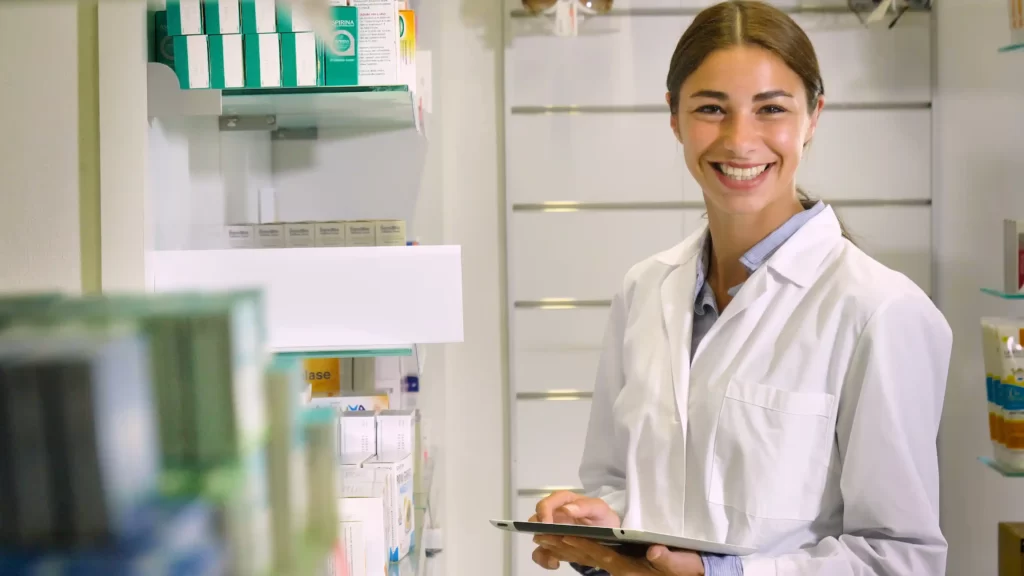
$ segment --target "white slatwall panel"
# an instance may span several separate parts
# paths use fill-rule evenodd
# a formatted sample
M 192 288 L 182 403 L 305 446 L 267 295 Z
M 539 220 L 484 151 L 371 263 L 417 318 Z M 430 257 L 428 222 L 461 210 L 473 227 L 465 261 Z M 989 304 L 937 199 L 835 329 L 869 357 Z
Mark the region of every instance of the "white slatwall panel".
M 515 329 L 512 339 L 513 355 L 515 359 L 512 382 L 514 392 L 577 391 L 592 391 L 601 351 L 609 311 L 607 307 L 568 309 L 516 309 L 513 318 Z
M 905 274 L 914 281 L 927 293 L 931 293 L 932 266 L 931 243 L 931 207 L 891 207 L 849 207 L 835 210 L 849 229 L 859 247 L 867 253 L 887 266 Z
M 514 204 L 554 201 L 608 202 L 644 202 L 703 201 L 701 191 L 685 165 L 682 148 L 670 130 L 668 113 L 558 114 L 512 115 L 507 126 L 508 198 Z M 812 193 L 830 200 L 923 200 L 930 199 L 931 111 L 927 109 L 909 110 L 836 110 L 825 110 L 813 141 L 801 166 L 798 182 Z M 880 134 L 884 134 L 885 146 L 879 145 Z
M 512 265 L 510 277 L 512 300 L 517 301 L 553 298 L 607 299 L 621 287 L 622 279 L 631 266 L 647 257 L 677 244 L 696 223 L 701 213 L 695 210 L 632 210 L 628 211 L 587 211 L 562 213 L 540 212 L 513 213 L 510 231 L 511 239 L 509 248 Z
M 579 485 L 578 471 L 582 456 L 591 402 L 587 400 L 522 400 L 517 403 L 517 428 L 515 433 L 516 475 L 516 486 L 521 489 L 575 486 Z
M 513 18 L 511 25 L 514 44 L 508 55 L 507 101 L 514 111 L 517 106 L 581 105 L 663 105 L 669 61 L 680 36 L 693 18 L 685 16 L 610 16 L 594 19 L 586 24 L 583 35 L 575 38 L 559 38 L 539 30 L 536 19 Z M 882 27 L 865 28 L 854 15 L 821 15 L 799 14 L 793 18 L 804 27 L 815 46 L 825 81 L 826 96 L 833 102 L 852 103 L 883 102 L 929 102 L 931 96 L 930 19 L 928 14 L 906 14 L 895 31 Z

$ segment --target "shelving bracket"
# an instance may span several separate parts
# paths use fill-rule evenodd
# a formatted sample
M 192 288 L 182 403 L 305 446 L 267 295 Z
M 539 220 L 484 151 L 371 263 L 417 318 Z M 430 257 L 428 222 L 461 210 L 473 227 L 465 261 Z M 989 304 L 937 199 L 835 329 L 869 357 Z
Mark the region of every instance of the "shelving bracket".
M 250 116 L 230 115 L 230 116 L 219 116 L 219 125 L 220 131 L 272 131 L 277 129 L 277 117 L 273 115 L 260 115 Z

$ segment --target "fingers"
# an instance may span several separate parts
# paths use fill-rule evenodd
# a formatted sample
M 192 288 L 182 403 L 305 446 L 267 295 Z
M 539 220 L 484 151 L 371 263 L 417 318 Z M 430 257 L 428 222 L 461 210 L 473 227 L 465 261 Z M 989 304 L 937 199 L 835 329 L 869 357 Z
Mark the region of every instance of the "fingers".
M 547 570 L 556 570 L 559 568 L 560 564 L 559 560 L 554 557 L 548 550 L 539 547 L 534 550 L 532 556 L 532 560 L 538 565 Z
M 703 569 L 703 562 L 698 554 L 690 551 L 671 551 L 663 546 L 653 546 L 648 549 L 647 560 L 659 571 L 666 574 L 700 574 Z
M 558 491 L 543 499 L 536 505 L 536 521 L 546 523 L 554 523 L 554 511 L 583 497 L 573 492 L 565 491 Z
M 565 518 L 571 523 L 589 525 L 600 525 L 606 522 L 609 514 L 609 509 L 607 503 L 601 499 L 593 498 L 580 498 L 564 505 L 554 511 L 554 518 Z
M 601 569 L 612 574 L 626 574 L 635 569 L 635 563 L 628 558 L 622 556 L 609 547 L 587 539 L 571 537 L 563 538 L 564 545 L 574 550 L 580 555 L 589 559 L 586 565 Z

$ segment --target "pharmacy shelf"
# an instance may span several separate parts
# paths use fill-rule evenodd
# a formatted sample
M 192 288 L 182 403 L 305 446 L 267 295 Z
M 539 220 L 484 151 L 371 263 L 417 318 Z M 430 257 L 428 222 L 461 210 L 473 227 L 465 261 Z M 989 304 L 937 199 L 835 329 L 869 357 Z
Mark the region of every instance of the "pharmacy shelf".
M 1011 52 L 1024 51 L 1024 44 L 1020 43 L 1016 43 L 1001 47 L 997 51 L 1001 53 Z
M 1024 471 L 1013 470 L 1004 466 L 990 457 L 980 457 L 977 459 L 1003 476 L 1013 478 L 1024 478 Z
M 290 358 L 357 358 L 380 357 L 407 357 L 413 355 L 413 345 L 402 345 L 391 347 L 348 347 L 337 349 L 300 348 L 281 348 L 271 350 L 275 355 Z
M 412 129 L 420 126 L 413 93 L 407 85 L 331 87 L 206 90 L 182 90 L 173 69 L 161 63 L 148 63 L 148 108 L 150 118 L 201 117 L 221 117 L 226 122 L 232 118 L 273 118 L 273 122 L 266 122 L 268 128 L 300 129 L 311 128 L 333 128 L 361 132 L 379 132 Z
M 151 251 L 147 257 L 147 288 L 155 292 L 219 291 L 258 288 L 263 290 L 269 345 L 271 350 L 290 351 L 386 350 L 405 349 L 412 343 L 423 344 L 463 342 L 462 271 L 460 246 L 409 246 L 401 247 L 255 249 L 176 251 Z
M 1024 300 L 1024 293 L 1011 293 L 989 288 L 981 288 L 981 292 L 988 295 L 1008 300 Z

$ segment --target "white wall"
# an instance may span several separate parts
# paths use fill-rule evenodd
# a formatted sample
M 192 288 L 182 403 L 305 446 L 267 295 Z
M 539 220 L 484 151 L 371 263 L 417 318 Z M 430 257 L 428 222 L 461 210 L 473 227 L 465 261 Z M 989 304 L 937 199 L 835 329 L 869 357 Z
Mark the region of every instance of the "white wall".
M 998 54 L 997 47 L 1009 44 L 1008 6 L 1003 0 L 944 0 L 936 2 L 938 78 L 935 112 L 935 236 L 938 302 L 954 331 L 954 347 L 941 437 L 942 513 L 944 531 L 950 545 L 948 572 L 950 576 L 995 575 L 997 567 L 997 522 L 1024 520 L 1024 480 L 1003 479 L 976 461 L 976 457 L 990 454 L 986 404 L 982 385 L 983 367 L 980 351 L 979 317 L 991 314 L 1022 315 L 1024 305 L 1001 302 L 978 293 L 980 286 L 998 287 L 1001 279 L 1001 219 L 1024 218 L 1024 191 L 1021 187 L 1020 158 L 1024 143 L 1024 53 Z
M 0 2 L 0 78 L 5 79 L 0 85 L 0 292 L 40 290 L 81 291 L 82 281 L 79 210 L 78 71 L 78 10 L 75 2 Z

